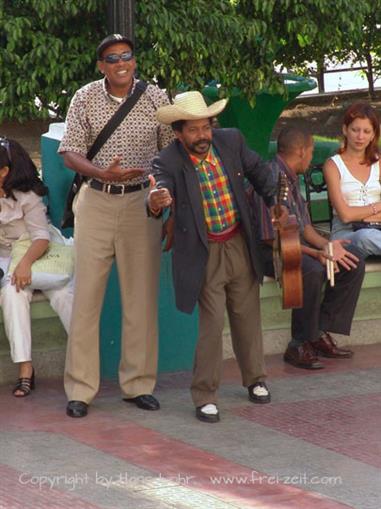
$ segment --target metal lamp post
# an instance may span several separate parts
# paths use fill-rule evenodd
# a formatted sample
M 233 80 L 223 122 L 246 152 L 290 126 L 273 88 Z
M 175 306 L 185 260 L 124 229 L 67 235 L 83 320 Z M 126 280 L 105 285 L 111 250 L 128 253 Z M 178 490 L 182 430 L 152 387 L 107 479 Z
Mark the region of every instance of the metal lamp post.
M 109 33 L 119 33 L 128 36 L 134 44 L 134 24 L 135 4 L 135 0 L 108 0 L 107 5 L 107 13 Z

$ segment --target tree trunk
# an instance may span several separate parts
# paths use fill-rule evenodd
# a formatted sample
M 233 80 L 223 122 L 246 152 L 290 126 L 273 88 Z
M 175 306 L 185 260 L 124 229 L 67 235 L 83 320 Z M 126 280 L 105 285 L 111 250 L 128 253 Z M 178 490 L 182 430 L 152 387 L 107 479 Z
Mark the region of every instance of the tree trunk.
M 373 100 L 375 99 L 374 78 L 373 71 L 373 66 L 372 57 L 369 51 L 367 51 L 365 56 L 366 58 L 367 68 L 366 75 L 368 82 L 369 97 Z
M 318 89 L 319 93 L 321 93 L 325 92 L 324 75 L 325 67 L 324 63 L 324 59 L 322 58 L 321 60 L 317 61 L 317 75 Z

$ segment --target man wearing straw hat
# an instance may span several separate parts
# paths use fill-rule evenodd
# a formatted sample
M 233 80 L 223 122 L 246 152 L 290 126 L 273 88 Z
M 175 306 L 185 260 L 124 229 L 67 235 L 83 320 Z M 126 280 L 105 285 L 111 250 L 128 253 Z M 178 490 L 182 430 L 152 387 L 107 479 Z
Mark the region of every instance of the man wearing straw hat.
M 189 314 L 199 303 L 199 336 L 195 354 L 194 369 L 191 391 L 197 418 L 205 422 L 216 422 L 220 419 L 217 404 L 217 392 L 220 382 L 222 363 L 222 340 L 225 306 L 228 312 L 233 346 L 242 375 L 243 386 L 247 387 L 249 399 L 256 404 L 270 402 L 270 393 L 264 381 L 265 375 L 259 303 L 259 284 L 263 274 L 262 267 L 255 244 L 244 186 L 245 176 L 270 206 L 276 191 L 276 178 L 269 166 L 247 147 L 240 132 L 235 129 L 212 129 L 212 118 L 223 110 L 227 102 L 225 98 L 208 107 L 200 93 L 193 91 L 177 95 L 172 105 L 159 108 L 156 115 L 159 122 L 172 126 L 177 139 L 154 159 L 152 180 L 148 203 L 151 214 L 159 215 L 162 209 L 172 203 L 174 215 L 173 274 L 177 308 Z

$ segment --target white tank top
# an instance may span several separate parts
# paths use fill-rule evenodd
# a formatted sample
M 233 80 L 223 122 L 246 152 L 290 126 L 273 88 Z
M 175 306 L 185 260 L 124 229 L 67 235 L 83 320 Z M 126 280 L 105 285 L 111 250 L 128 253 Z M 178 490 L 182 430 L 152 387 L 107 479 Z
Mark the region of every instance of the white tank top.
M 345 200 L 349 206 L 361 206 L 368 205 L 375 202 L 380 201 L 381 191 L 379 162 L 378 161 L 372 164 L 369 177 L 365 184 L 355 178 L 345 164 L 341 156 L 337 154 L 331 158 L 336 165 L 340 174 L 340 188 Z

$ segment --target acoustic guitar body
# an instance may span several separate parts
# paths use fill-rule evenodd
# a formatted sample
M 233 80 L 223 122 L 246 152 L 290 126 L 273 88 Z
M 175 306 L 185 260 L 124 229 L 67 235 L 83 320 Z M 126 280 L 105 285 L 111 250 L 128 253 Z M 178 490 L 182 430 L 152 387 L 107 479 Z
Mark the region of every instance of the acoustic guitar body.
M 287 224 L 283 225 L 277 224 L 273 246 L 273 256 L 275 276 L 282 289 L 282 309 L 299 308 L 303 307 L 303 288 L 301 264 L 302 264 L 302 256 L 298 223 L 294 215 L 288 215 Z M 288 191 L 287 178 L 282 172 L 279 176 L 278 193 L 278 202 L 275 208 L 275 214 L 278 219 L 281 214 L 280 203 L 287 203 L 287 195 Z
M 283 309 L 300 308 L 303 306 L 303 287 L 301 266 L 302 260 L 302 256 L 300 244 L 299 230 L 295 216 L 289 216 L 288 224 L 282 228 L 282 231 L 279 237 L 279 241 L 280 255 L 282 267 L 281 274 L 281 284 L 283 291 Z

